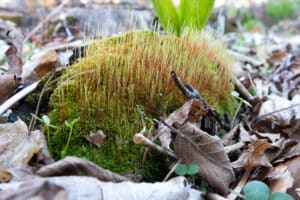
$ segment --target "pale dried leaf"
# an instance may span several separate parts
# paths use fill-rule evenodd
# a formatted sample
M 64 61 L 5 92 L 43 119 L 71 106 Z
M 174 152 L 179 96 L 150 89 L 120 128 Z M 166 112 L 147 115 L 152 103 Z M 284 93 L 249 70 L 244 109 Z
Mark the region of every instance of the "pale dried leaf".
M 232 167 L 238 169 L 246 169 L 256 167 L 272 167 L 272 166 L 269 159 L 268 158 L 265 154 L 265 150 L 271 147 L 271 144 L 269 143 L 265 140 L 257 140 L 259 141 L 252 142 L 249 146 L 249 148 L 244 151 L 240 156 L 238 160 L 232 163 Z
M 191 99 L 182 106 L 176 110 L 164 120 L 166 123 L 172 126 L 175 123 L 179 125 L 183 125 L 186 121 L 199 123 L 203 115 L 205 115 L 208 111 L 200 100 L 196 99 Z M 159 136 L 159 140 L 160 140 L 162 146 L 168 149 L 171 142 L 171 133 L 170 129 L 166 127 L 163 123 L 160 123 L 157 132 Z
M 36 180 L 31 180 L 18 185 L 13 188 L 7 189 L 3 191 L 0 191 L 1 200 L 9 200 L 13 199 L 20 200 L 37 199 L 44 200 L 66 200 L 68 199 L 68 195 L 64 188 L 52 182 L 53 183 L 40 179 L 34 179 Z
M 46 177 L 53 176 L 69 176 L 73 175 L 82 176 L 89 176 L 94 177 L 102 181 L 120 182 L 125 181 L 129 181 L 129 179 L 118 174 L 112 172 L 108 170 L 102 168 L 89 161 L 80 158 L 74 157 L 67 157 L 62 160 L 60 160 L 52 164 L 44 166 L 37 171 L 36 172 L 38 175 Z
M 58 61 L 59 59 L 57 54 L 56 51 L 52 50 L 50 51 L 42 52 L 38 54 L 33 55 L 30 59 L 30 60 L 25 63 L 23 67 L 23 76 L 24 82 L 34 82 L 39 80 L 47 73 L 57 68 L 58 66 Z
M 123 182 L 119 183 L 103 182 L 92 177 L 76 176 L 70 176 L 66 177 L 61 177 L 36 178 L 30 181 L 19 182 L 19 183 L 0 184 L 0 197 L 4 194 L 14 192 L 19 195 L 16 197 L 22 197 L 22 193 L 18 192 L 21 190 L 26 194 L 32 191 L 32 187 L 24 188 L 29 185 L 35 186 L 46 184 L 63 188 L 66 193 L 67 191 L 68 199 L 93 200 L 98 200 L 141 199 L 154 200 L 163 199 L 176 200 L 174 199 L 187 200 L 203 200 L 202 195 L 200 191 L 190 188 L 190 185 L 186 185 L 187 181 L 184 177 L 177 177 L 166 182 L 150 183 L 143 183 Z M 44 194 L 48 192 L 48 187 L 35 187 L 36 188 L 40 188 L 39 194 Z M 55 200 L 65 199 L 61 193 L 58 199 L 57 197 Z M 43 198 L 46 200 L 52 200 L 55 198 Z M 54 193 L 56 198 L 58 193 Z M 48 193 L 53 194 L 53 191 Z
M 102 130 L 98 130 L 95 132 L 89 132 L 91 133 L 87 136 L 87 140 L 92 144 L 99 148 L 102 144 L 104 140 L 106 137 L 106 136 Z
M 199 166 L 199 170 L 198 175 L 202 178 L 206 180 L 209 184 L 219 192 L 223 194 L 227 194 L 230 183 L 234 181 L 235 177 L 228 157 L 220 140 L 217 136 L 212 136 L 205 132 L 201 130 L 196 126 L 192 123 L 186 122 L 186 123 L 179 128 L 179 129 L 184 135 L 193 140 L 193 144 L 177 135 L 174 141 L 174 146 L 177 156 L 183 163 L 190 164 L 196 164 Z
M 288 169 L 286 165 L 282 163 L 278 165 L 267 174 L 266 177 L 270 181 L 268 181 L 271 193 L 276 192 L 281 192 L 286 193 L 288 189 L 292 187 L 294 182 L 294 179 L 291 173 Z
M 259 113 L 258 118 L 259 116 L 263 122 L 265 120 L 272 121 L 273 125 L 281 126 L 282 127 L 290 125 L 293 118 L 298 119 L 300 119 L 300 106 L 296 106 L 286 110 L 284 110 L 280 112 L 274 112 L 288 107 L 289 107 L 296 104 L 299 104 L 300 102 L 296 101 L 291 101 L 282 97 L 277 96 L 273 95 L 275 96 L 269 96 L 270 100 L 267 101 L 262 104 Z
M 2 74 L 4 75 L 0 75 L 0 104 L 1 104 L 7 99 L 11 96 L 18 86 L 19 85 L 15 80 L 15 79 L 14 75 L 10 74 Z
M 41 153 L 41 149 L 45 147 L 45 142 L 43 138 L 43 134 L 38 131 L 32 135 L 39 135 L 39 141 L 37 136 L 29 136 L 28 128 L 24 122 L 19 120 L 14 123 L 0 124 L 0 137 L 9 142 L 6 145 L 6 147 L 0 155 L 0 168 L 8 168 L 27 165 L 32 159 L 34 157 L 36 157 L 38 161 L 41 161 L 43 157 Z
M 11 173 L 5 170 L 1 170 L 0 168 L 0 184 L 3 183 L 9 182 L 12 178 L 13 177 Z

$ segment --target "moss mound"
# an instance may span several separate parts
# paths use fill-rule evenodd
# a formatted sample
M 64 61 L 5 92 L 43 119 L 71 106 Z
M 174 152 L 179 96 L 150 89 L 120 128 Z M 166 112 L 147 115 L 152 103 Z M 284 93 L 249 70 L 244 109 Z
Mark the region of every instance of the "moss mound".
M 189 83 L 199 90 L 206 100 L 219 111 L 232 110 L 230 95 L 232 87 L 229 71 L 231 62 L 223 47 L 216 41 L 205 36 L 193 39 L 179 38 L 168 36 L 161 36 L 151 32 L 140 31 L 127 33 L 123 36 L 99 40 L 87 49 L 84 57 L 77 63 L 67 68 L 52 96 L 50 102 L 53 109 L 50 114 L 51 122 L 61 128 L 51 135 L 51 150 L 55 158 L 60 158 L 60 153 L 66 143 L 69 131 L 64 124 L 65 120 L 71 121 L 80 116 L 79 122 L 75 126 L 68 154 L 83 157 L 93 161 L 103 167 L 120 173 L 129 172 L 142 173 L 146 178 L 151 180 L 149 169 L 152 174 L 161 172 L 162 166 L 158 166 L 161 161 L 161 156 L 153 156 L 146 161 L 146 169 L 141 167 L 144 148 L 133 144 L 132 139 L 133 134 L 140 131 L 143 126 L 142 119 L 157 117 L 170 112 L 182 105 L 184 98 L 171 79 L 170 73 L 173 69 L 185 83 Z M 93 148 L 85 138 L 90 131 L 94 131 L 99 129 L 103 130 L 107 137 L 102 146 L 98 149 Z

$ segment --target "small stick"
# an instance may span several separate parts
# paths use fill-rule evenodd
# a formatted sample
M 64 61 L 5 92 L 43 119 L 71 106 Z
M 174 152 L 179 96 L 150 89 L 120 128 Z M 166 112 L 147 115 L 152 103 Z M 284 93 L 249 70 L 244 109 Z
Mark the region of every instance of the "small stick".
M 21 99 L 27 95 L 29 94 L 36 89 L 40 81 L 38 81 L 31 84 L 31 85 L 23 89 L 7 100 L 2 104 L 0 106 L 0 116 L 8 109 Z
M 63 1 L 59 6 L 54 9 L 51 13 L 40 22 L 39 23 L 26 37 L 24 40 L 24 42 L 28 41 L 42 26 L 54 17 L 57 13 L 58 12 L 67 4 L 67 1 Z
M 50 76 L 49 77 L 42 90 L 39 97 L 36 108 L 35 113 L 36 117 L 38 115 L 40 104 L 44 93 L 50 82 L 54 76 L 56 71 L 54 71 L 56 70 L 52 71 Z M 35 125 L 36 120 L 33 116 L 30 122 L 28 130 L 29 130 L 29 134 L 30 134 L 32 130 Z
M 244 62 L 246 62 L 254 66 L 258 66 L 262 65 L 262 63 L 256 60 L 252 59 L 252 58 L 236 52 L 229 50 L 228 49 L 229 54 L 230 54 L 236 58 L 238 60 Z
M 247 167 L 243 176 L 240 181 L 235 188 L 227 197 L 228 200 L 235 200 L 238 196 L 242 190 L 248 179 L 250 175 L 252 169 L 250 166 L 248 169 Z
M 142 134 L 140 133 L 138 133 L 134 135 L 133 140 L 135 144 L 142 145 L 155 150 L 161 153 L 171 157 L 177 160 L 177 156 L 172 152 L 156 144 Z
M 245 145 L 245 143 L 243 142 L 239 142 L 232 145 L 228 146 L 226 146 L 224 147 L 225 151 L 227 154 L 231 152 L 235 151 L 244 147 Z
M 177 167 L 181 162 L 182 161 L 177 161 L 173 167 L 171 169 L 163 180 L 162 182 L 166 182 L 176 169 Z
M 252 96 L 241 82 L 235 77 L 234 78 L 234 83 L 237 88 L 239 92 L 248 102 L 252 103 L 255 99 L 256 98 Z

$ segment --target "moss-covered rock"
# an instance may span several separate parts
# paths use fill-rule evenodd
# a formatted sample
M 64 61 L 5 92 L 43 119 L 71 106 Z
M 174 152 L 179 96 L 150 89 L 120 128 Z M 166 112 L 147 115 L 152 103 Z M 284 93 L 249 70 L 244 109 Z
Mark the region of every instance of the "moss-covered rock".
M 161 161 L 161 156 L 153 156 L 147 159 L 145 165 L 148 170 L 143 169 L 141 164 L 144 151 L 143 147 L 136 146 L 132 141 L 133 134 L 140 131 L 143 126 L 142 119 L 158 117 L 169 113 L 184 103 L 184 98 L 171 79 L 170 73 L 173 69 L 185 83 L 189 83 L 199 90 L 206 100 L 219 111 L 232 110 L 230 95 L 232 87 L 229 70 L 231 66 L 230 59 L 222 45 L 207 36 L 192 39 L 163 36 L 150 32 L 141 31 L 128 33 L 123 36 L 99 40 L 87 49 L 84 57 L 77 63 L 67 68 L 60 80 L 60 84 L 51 97 L 50 103 L 53 109 L 50 114 L 52 123 L 60 127 L 51 137 L 51 149 L 54 156 L 58 159 L 68 137 L 68 128 L 63 124 L 65 120 L 71 121 L 80 116 L 80 121 L 75 126 L 68 154 L 83 157 L 93 161 L 103 167 L 108 168 L 116 172 L 133 172 L 143 174 L 146 178 L 151 179 L 149 169 L 151 169 L 152 175 L 161 172 L 162 167 L 157 166 Z M 102 128 L 107 137 L 100 149 L 94 149 L 85 138 L 90 131 L 94 131 Z

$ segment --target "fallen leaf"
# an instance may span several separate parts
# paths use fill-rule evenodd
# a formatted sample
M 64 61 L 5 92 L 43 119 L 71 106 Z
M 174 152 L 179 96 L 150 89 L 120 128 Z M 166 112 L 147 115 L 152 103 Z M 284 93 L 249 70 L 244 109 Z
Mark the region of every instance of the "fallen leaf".
M 29 137 L 29 132 L 26 125 L 23 121 L 19 120 L 13 123 L 0 124 L 0 138 L 4 141 L 9 141 L 5 145 L 5 149 L 2 149 L 2 153 L 0 155 L 0 168 L 9 168 L 19 166 L 25 166 L 29 164 L 35 157 L 37 162 L 43 160 L 43 156 L 40 149 L 45 148 L 45 141 L 43 135 L 40 131 L 36 131 Z M 39 135 L 39 140 L 38 138 L 36 135 Z
M 292 187 L 294 182 L 294 179 L 291 173 L 286 165 L 282 163 L 282 164 L 277 165 L 274 169 L 271 169 L 269 173 L 265 176 L 268 180 L 269 185 L 271 193 L 276 192 L 281 192 L 286 193 L 288 189 Z
M 198 175 L 202 178 L 206 180 L 212 187 L 222 194 L 227 194 L 230 183 L 234 181 L 235 177 L 228 157 L 220 140 L 217 136 L 212 136 L 205 132 L 199 129 L 194 123 L 187 122 L 180 126 L 178 130 L 179 130 L 188 138 L 193 141 L 191 142 L 177 135 L 173 143 L 175 151 L 177 156 L 183 163 L 188 164 L 196 164 L 199 166 L 199 170 Z
M 199 99 L 192 99 L 188 101 L 182 106 L 176 110 L 164 120 L 166 123 L 172 126 L 175 123 L 179 125 L 183 125 L 186 121 L 199 123 L 203 115 L 205 115 L 208 111 L 208 110 Z M 171 132 L 169 128 L 167 127 L 162 123 L 160 123 L 158 127 L 157 133 L 158 133 L 160 141 L 162 146 L 168 149 L 170 148 L 169 146 L 172 140 L 171 137 Z
M 86 160 L 74 157 L 66 157 L 64 159 L 43 167 L 36 171 L 36 174 L 42 176 L 46 177 L 53 176 L 69 176 L 73 175 L 82 176 L 91 176 L 103 181 L 120 182 L 125 181 L 129 181 L 129 179 L 118 174 L 112 172 L 108 170 L 102 168 L 98 166 L 93 163 Z
M 0 185 L 2 183 L 6 183 L 10 181 L 12 178 L 12 174 L 10 172 L 3 170 L 0 169 Z
M 1 200 L 9 200 L 13 199 L 24 200 L 32 199 L 51 200 L 49 199 L 58 200 L 66 200 L 68 199 L 68 195 L 64 188 L 54 183 L 49 182 L 46 180 L 39 179 L 35 179 L 23 183 L 19 185 L 19 187 L 13 189 L 9 189 L 2 191 L 0 191 Z
M 232 163 L 232 167 L 238 169 L 243 169 L 257 167 L 262 167 L 260 166 L 267 167 L 272 167 L 272 166 L 268 158 L 265 154 L 265 150 L 271 147 L 271 144 L 269 143 L 265 140 L 257 140 L 259 141 L 252 142 L 249 146 L 249 148 L 244 151 L 240 156 L 237 161 L 236 161 Z
M 106 136 L 102 130 L 98 130 L 95 132 L 89 132 L 91 133 L 87 136 L 87 140 L 92 144 L 99 148 L 103 142 L 106 137 Z

